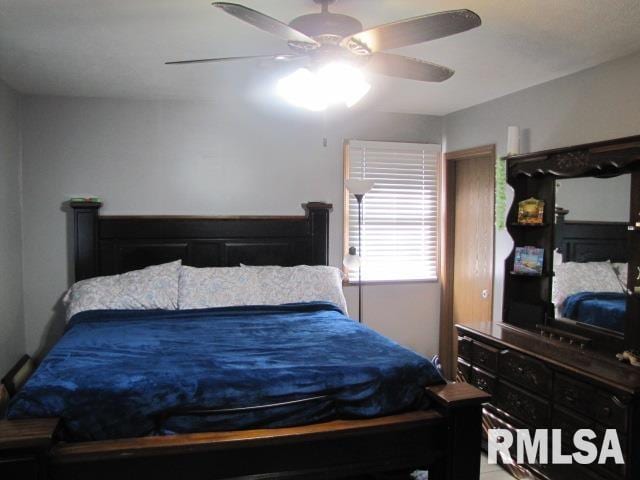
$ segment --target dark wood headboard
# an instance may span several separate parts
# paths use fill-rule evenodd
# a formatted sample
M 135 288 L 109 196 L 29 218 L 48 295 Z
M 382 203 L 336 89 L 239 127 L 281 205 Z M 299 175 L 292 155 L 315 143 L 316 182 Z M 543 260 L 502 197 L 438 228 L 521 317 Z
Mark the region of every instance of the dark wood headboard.
M 74 261 L 76 281 L 102 275 L 112 275 L 180 259 L 184 264 L 198 267 L 252 265 L 273 265 L 290 266 L 302 264 L 315 265 L 327 265 L 329 250 L 329 213 L 333 207 L 330 203 L 310 202 L 303 205 L 307 215 L 301 216 L 247 216 L 225 217 L 153 216 L 101 216 L 98 211 L 103 204 L 91 202 L 71 202 L 74 230 Z
M 567 210 L 556 211 L 556 221 L 554 233 L 555 239 L 555 247 L 562 254 L 564 262 L 593 262 L 609 260 L 613 262 L 629 262 L 630 252 L 628 224 L 624 222 L 565 221 Z

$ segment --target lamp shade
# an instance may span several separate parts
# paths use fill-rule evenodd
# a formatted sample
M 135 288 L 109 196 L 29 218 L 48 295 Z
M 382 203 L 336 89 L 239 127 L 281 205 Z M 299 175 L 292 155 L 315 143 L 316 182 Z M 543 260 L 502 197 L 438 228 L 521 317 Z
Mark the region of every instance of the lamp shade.
M 357 179 L 348 179 L 345 181 L 345 185 L 349 192 L 355 195 L 363 195 L 369 192 L 373 187 L 375 183 L 373 180 Z
M 343 265 L 349 270 L 357 270 L 361 264 L 361 260 L 359 255 L 357 255 L 355 247 L 350 247 L 348 253 L 344 256 L 343 261 Z

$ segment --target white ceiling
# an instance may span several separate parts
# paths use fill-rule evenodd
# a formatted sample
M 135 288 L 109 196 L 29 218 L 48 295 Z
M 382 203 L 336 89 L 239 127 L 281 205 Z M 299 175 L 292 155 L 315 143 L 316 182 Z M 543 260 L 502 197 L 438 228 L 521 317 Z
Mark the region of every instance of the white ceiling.
M 0 0 L 0 78 L 23 93 L 102 97 L 141 98 L 205 98 L 220 102 L 255 101 L 274 101 L 272 88 L 276 78 L 289 68 L 257 62 L 182 66 L 164 66 L 163 61 L 205 57 L 287 53 L 287 46 L 284 42 L 237 20 L 212 6 L 208 0 Z M 425 59 L 454 68 L 457 75 L 442 84 L 431 84 L 372 75 L 372 89 L 363 106 L 377 110 L 442 115 L 599 64 L 640 50 L 640 0 L 338 0 L 330 10 L 357 17 L 367 27 L 435 11 L 469 8 L 481 15 L 483 24 L 480 28 L 440 40 L 401 49 L 395 52 Z M 299 15 L 319 11 L 313 0 L 235 0 L 286 22 Z

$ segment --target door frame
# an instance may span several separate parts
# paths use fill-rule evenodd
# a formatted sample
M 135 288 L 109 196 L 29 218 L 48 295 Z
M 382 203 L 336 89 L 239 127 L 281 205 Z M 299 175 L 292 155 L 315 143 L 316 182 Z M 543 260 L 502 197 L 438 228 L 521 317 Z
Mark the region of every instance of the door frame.
M 481 158 L 490 158 L 495 162 L 496 156 L 496 144 L 485 145 L 446 153 L 442 156 L 441 167 L 441 187 L 443 192 L 440 210 L 440 223 L 441 233 L 440 254 L 441 260 L 440 264 L 441 296 L 439 350 L 440 360 L 445 376 L 450 379 L 455 379 L 456 363 L 456 339 L 453 322 L 453 292 L 454 270 L 455 228 L 456 188 L 456 171 L 457 161 L 461 160 Z M 495 268 L 495 231 L 493 235 L 492 254 Z M 493 312 L 494 290 L 492 284 L 491 295 L 491 307 Z M 495 187 L 495 164 L 494 165 L 494 189 Z M 495 216 L 495 196 L 494 198 L 494 218 Z M 495 279 L 495 269 L 492 274 Z

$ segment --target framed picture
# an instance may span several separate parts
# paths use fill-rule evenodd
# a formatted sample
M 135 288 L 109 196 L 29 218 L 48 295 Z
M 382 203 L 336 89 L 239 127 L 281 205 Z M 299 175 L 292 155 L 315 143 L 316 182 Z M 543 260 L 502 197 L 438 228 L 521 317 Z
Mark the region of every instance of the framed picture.
M 514 273 L 530 275 L 542 275 L 544 258 L 544 249 L 530 246 L 523 247 L 516 247 L 515 251 L 514 268 Z
M 517 220 L 519 224 L 543 224 L 544 209 L 545 203 L 543 200 L 539 200 L 532 197 L 518 203 L 518 218 Z

